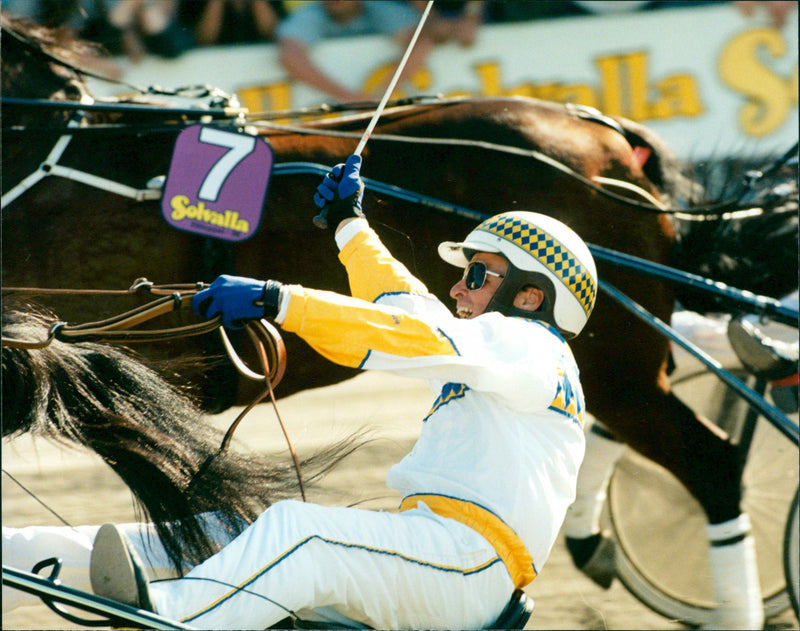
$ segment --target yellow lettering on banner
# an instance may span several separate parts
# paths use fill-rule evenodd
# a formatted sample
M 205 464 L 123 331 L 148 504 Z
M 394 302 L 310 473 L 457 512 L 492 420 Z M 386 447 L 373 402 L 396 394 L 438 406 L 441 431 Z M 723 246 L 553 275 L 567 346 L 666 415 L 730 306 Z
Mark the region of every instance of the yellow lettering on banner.
M 508 87 L 504 86 L 500 62 L 490 61 L 474 64 L 474 70 L 479 82 L 477 93 L 483 96 L 523 96 L 563 103 L 574 103 L 599 108 L 609 115 L 623 116 L 638 121 L 673 118 L 677 116 L 697 117 L 705 111 L 697 81 L 691 74 L 676 74 L 655 80 L 649 76 L 649 54 L 640 50 L 622 54 L 596 58 L 595 63 L 599 73 L 599 87 L 583 84 L 565 84 L 557 82 L 534 83 L 528 82 Z M 238 91 L 244 106 L 252 110 L 290 109 L 291 94 L 290 84 L 282 83 L 258 87 L 246 88 Z M 363 85 L 364 93 L 375 93 L 388 83 L 395 69 L 392 64 L 383 64 L 370 73 Z M 433 82 L 431 72 L 423 68 L 407 80 L 407 84 L 419 92 L 429 89 Z M 448 97 L 462 97 L 476 93 L 464 90 L 456 90 L 448 93 Z M 794 103 L 797 104 L 797 68 L 794 70 Z M 763 79 L 765 94 L 775 86 L 767 79 Z M 398 98 L 405 95 L 399 86 L 392 97 Z M 782 83 L 781 93 L 788 91 Z M 733 64 L 741 64 L 741 60 L 736 60 Z M 744 117 L 753 116 L 749 111 Z M 747 77 L 747 84 L 751 83 L 751 78 Z
M 527 83 L 525 84 L 521 84 L 515 87 L 510 88 L 504 92 L 506 95 L 511 96 L 542 98 L 539 94 L 542 87 Z
M 591 86 L 578 84 L 566 85 L 559 83 L 547 83 L 541 84 L 525 83 L 509 88 L 503 88 L 499 62 L 489 62 L 475 65 L 474 67 L 480 82 L 480 95 L 485 96 L 513 96 L 530 97 L 564 103 L 577 103 L 590 106 L 597 107 L 597 99 L 595 91 Z M 450 94 L 447 96 L 454 96 L 457 94 Z M 464 93 L 456 93 L 460 96 Z
M 433 76 L 431 72 L 425 68 L 420 68 L 408 79 L 408 83 L 418 92 L 426 91 L 430 90 L 433 82 Z
M 222 213 L 207 208 L 203 202 L 199 202 L 197 206 L 191 205 L 189 197 L 182 195 L 176 195 L 170 199 L 171 218 L 176 221 L 181 221 L 188 219 L 238 232 L 245 233 L 249 232 L 249 221 L 240 218 L 238 211 L 226 210 Z
M 739 123 L 743 132 L 749 135 L 758 137 L 767 135 L 781 126 L 787 119 L 793 106 L 798 104 L 798 68 L 796 64 L 790 77 L 784 78 L 762 63 L 763 53 L 767 53 L 774 59 L 785 56 L 787 52 L 786 41 L 778 30 L 770 28 L 760 28 L 747 31 L 733 38 L 724 48 L 719 59 L 719 73 L 723 83 L 748 98 L 739 113 Z
M 237 95 L 239 98 L 242 106 L 252 112 L 263 112 L 286 111 L 291 109 L 291 91 L 290 84 L 285 82 L 262 85 L 244 87 L 237 90 Z M 290 119 L 281 119 L 281 122 L 288 123 Z
M 601 80 L 602 108 L 605 114 L 623 116 L 637 121 L 672 118 L 678 116 L 698 116 L 703 113 L 704 107 L 700 98 L 697 81 L 689 74 L 672 75 L 651 84 L 648 69 L 648 55 L 642 52 L 634 52 L 616 56 L 603 57 L 596 60 Z M 650 95 L 658 98 L 655 102 L 649 100 Z
M 606 114 L 623 116 L 640 121 L 657 118 L 661 119 L 679 116 L 699 116 L 704 110 L 696 80 L 689 74 L 678 74 L 667 77 L 651 85 L 648 70 L 648 58 L 645 52 L 635 52 L 622 55 L 597 58 L 596 63 L 600 76 L 600 91 L 587 84 L 565 84 L 553 82 L 539 84 L 525 83 L 504 89 L 499 64 L 495 62 L 479 64 L 474 67 L 480 81 L 480 93 L 484 96 L 525 96 L 563 103 L 574 103 L 601 108 Z M 659 99 L 651 103 L 648 96 L 655 96 Z
M 377 69 L 370 73 L 364 83 L 364 92 L 367 94 L 378 94 L 382 95 L 391 80 L 396 69 L 395 63 L 388 63 L 380 66 Z M 432 74 L 425 68 L 420 68 L 409 77 L 405 77 L 404 82 L 408 84 L 415 92 L 420 92 L 429 90 L 432 83 Z M 402 98 L 408 96 L 403 89 L 403 83 L 398 83 L 392 95 L 392 98 Z
M 600 79 L 602 87 L 601 94 L 601 108 L 605 114 L 612 116 L 625 116 L 625 111 L 621 86 L 622 81 L 621 72 L 621 62 L 619 57 L 606 57 L 597 59 L 596 64 L 600 72 Z
M 648 84 L 647 57 L 645 53 L 638 52 L 627 55 L 625 59 L 627 84 L 624 91 L 627 95 L 629 109 L 627 116 L 634 120 L 644 120 L 650 117 L 650 108 L 648 100 Z
M 476 64 L 474 67 L 479 79 L 481 87 L 481 95 L 486 96 L 500 96 L 504 94 L 503 92 L 499 64 L 496 62 Z
M 589 85 L 576 84 L 568 85 L 557 84 L 557 89 L 552 92 L 552 96 L 545 96 L 539 97 L 563 103 L 574 103 L 597 108 L 599 107 L 598 99 L 596 91 Z
M 700 98 L 697 87 L 697 83 L 691 75 L 680 74 L 670 76 L 656 83 L 656 90 L 661 98 L 648 108 L 648 119 L 665 119 L 677 116 L 696 117 L 701 115 L 705 110 Z
M 380 66 L 369 74 L 364 83 L 364 92 L 368 94 L 379 92 L 380 86 L 387 87 L 393 75 L 393 70 L 389 64 L 385 64 Z

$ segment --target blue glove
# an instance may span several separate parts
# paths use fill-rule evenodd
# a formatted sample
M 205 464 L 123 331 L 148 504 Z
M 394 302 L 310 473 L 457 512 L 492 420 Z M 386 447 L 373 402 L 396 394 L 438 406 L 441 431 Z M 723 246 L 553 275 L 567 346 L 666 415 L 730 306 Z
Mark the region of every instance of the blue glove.
M 242 328 L 242 320 L 263 318 L 273 318 L 278 314 L 281 283 L 274 281 L 262 281 L 237 276 L 221 275 L 207 288 L 195 294 L 192 300 L 193 311 L 199 316 L 210 319 L 221 313 L 223 326 L 232 329 Z
M 335 230 L 342 220 L 353 217 L 364 217 L 361 205 L 364 186 L 360 177 L 361 155 L 352 154 L 344 164 L 338 164 L 326 175 L 314 196 L 314 203 L 323 211 L 314 218 L 314 223 L 317 227 Z

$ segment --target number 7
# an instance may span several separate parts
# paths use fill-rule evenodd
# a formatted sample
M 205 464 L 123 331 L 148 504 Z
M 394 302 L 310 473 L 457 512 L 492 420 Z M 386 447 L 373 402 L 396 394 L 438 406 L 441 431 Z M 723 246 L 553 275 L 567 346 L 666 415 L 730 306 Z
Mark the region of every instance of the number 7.
M 240 162 L 255 150 L 256 138 L 249 135 L 224 131 L 215 128 L 205 127 L 200 132 L 199 141 L 204 143 L 228 148 L 227 152 L 214 164 L 204 179 L 198 193 L 198 198 L 209 201 L 216 201 L 227 178 Z

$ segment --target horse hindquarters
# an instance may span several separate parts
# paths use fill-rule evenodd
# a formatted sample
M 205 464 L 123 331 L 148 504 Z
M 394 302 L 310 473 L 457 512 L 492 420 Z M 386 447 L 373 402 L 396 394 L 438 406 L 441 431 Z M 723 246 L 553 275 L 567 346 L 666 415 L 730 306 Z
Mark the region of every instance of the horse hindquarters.
M 670 471 L 700 503 L 712 524 L 735 518 L 739 513 L 741 468 L 737 451 L 723 431 L 682 402 L 673 392 L 667 374 L 669 351 L 669 341 L 648 324 L 631 315 L 602 291 L 587 329 L 574 343 L 575 354 L 581 368 L 581 378 L 589 411 L 617 437 L 638 452 Z M 663 283 L 645 282 L 630 274 L 601 268 L 600 278 L 619 288 L 661 320 L 669 322 L 673 298 L 671 290 Z
M 742 467 L 736 447 L 713 423 L 698 415 L 671 392 L 648 392 L 637 394 L 632 400 L 620 403 L 612 426 L 617 436 L 641 454 L 669 470 L 700 503 L 710 524 L 718 524 L 737 518 L 740 513 Z
M 747 629 L 762 628 L 764 616 L 755 541 L 747 514 L 742 512 L 742 463 L 735 445 L 711 422 L 696 414 L 668 390 L 652 389 L 621 397 L 616 408 L 595 410 L 598 415 L 613 428 L 617 436 L 643 455 L 670 470 L 701 504 L 708 521 L 705 530 L 708 541 L 708 567 L 715 610 L 703 613 L 703 622 L 711 628 L 726 629 Z M 657 594 L 672 583 L 668 572 L 660 563 L 658 576 L 650 589 L 655 589 Z M 632 591 L 651 607 L 656 602 L 663 606 L 665 598 L 649 600 L 640 596 L 641 584 L 633 583 Z M 678 545 L 669 552 L 682 558 L 687 552 Z M 665 489 L 656 485 L 647 492 L 657 495 Z M 622 393 L 630 388 L 631 383 L 623 383 L 618 386 Z M 675 536 L 687 536 L 682 524 Z M 629 568 L 619 577 L 631 577 Z M 697 561 L 686 558 L 688 568 Z M 656 608 L 673 617 L 674 612 Z M 592 395 L 591 389 L 587 394 L 587 402 Z M 647 551 L 636 549 L 646 557 Z M 630 568 L 630 559 L 625 565 Z

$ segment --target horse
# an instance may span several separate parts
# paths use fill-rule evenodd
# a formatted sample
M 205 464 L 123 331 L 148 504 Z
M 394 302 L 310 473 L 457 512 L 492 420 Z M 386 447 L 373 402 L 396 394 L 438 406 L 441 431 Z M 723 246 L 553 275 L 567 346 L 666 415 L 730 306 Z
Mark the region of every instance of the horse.
M 519 97 L 442 99 L 387 106 L 363 152 L 363 176 L 488 215 L 515 208 L 553 215 L 570 226 L 589 243 L 681 269 L 704 272 L 709 278 L 773 298 L 797 288 L 797 188 L 745 189 L 729 203 L 712 203 L 662 140 L 643 125 L 574 107 Z M 311 198 L 321 174 L 296 173 L 272 177 L 261 225 L 253 238 L 233 245 L 165 228 L 157 202 L 134 200 L 68 179 L 50 178 L 30 188 L 3 211 L 3 286 L 76 288 L 125 287 L 136 277 L 196 282 L 224 272 L 297 283 L 346 293 L 348 287 L 330 234 L 313 226 Z M 670 347 L 665 338 L 601 293 L 586 329 L 571 345 L 581 371 L 588 411 L 620 440 L 673 473 L 699 501 L 712 525 L 740 515 L 740 464 L 732 442 L 675 396 L 669 385 Z M 62 164 L 139 188 L 168 169 L 171 150 L 184 116 L 155 108 L 136 113 L 86 113 L 86 130 L 65 127 L 69 112 L 3 103 L 3 193 L 34 171 L 60 135 L 73 135 Z M 434 294 L 445 296 L 457 277 L 436 258 L 436 243 L 461 238 L 476 224 L 474 216 L 434 211 L 417 201 L 383 195 L 367 187 L 363 204 L 369 220 L 393 253 L 423 280 Z M 3 96 L 90 101 L 79 67 L 69 62 L 74 43 L 3 17 Z M 276 165 L 299 162 L 332 166 L 353 151 L 372 113 L 354 110 L 346 114 L 284 126 L 265 119 L 248 121 L 272 148 Z M 678 302 L 699 309 L 721 309 L 662 280 L 644 279 L 636 273 L 598 261 L 599 276 L 667 323 Z M 283 394 L 339 382 L 356 374 L 321 359 L 302 342 L 287 335 L 286 344 L 292 367 L 280 388 Z M 110 299 L 92 302 L 80 295 L 38 295 L 63 320 L 96 319 L 110 308 Z M 211 409 L 220 409 L 251 396 L 245 387 L 234 397 L 234 381 L 227 372 L 208 372 L 200 390 L 213 393 Z M 764 211 L 730 229 L 730 211 L 758 206 Z M 4 415 L 4 431 L 29 431 L 30 423 Z M 683 220 L 694 208 L 716 209 L 707 222 Z M 207 352 L 195 345 L 163 345 L 161 353 Z M 766 244 L 756 252 L 750 233 L 763 227 Z M 701 231 L 735 239 L 692 238 Z M 124 300 L 115 298 L 114 308 L 122 308 Z M 725 250 L 733 242 L 740 250 Z

